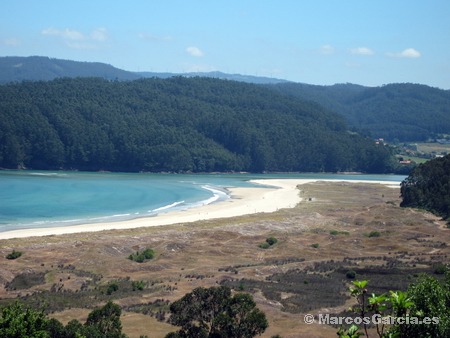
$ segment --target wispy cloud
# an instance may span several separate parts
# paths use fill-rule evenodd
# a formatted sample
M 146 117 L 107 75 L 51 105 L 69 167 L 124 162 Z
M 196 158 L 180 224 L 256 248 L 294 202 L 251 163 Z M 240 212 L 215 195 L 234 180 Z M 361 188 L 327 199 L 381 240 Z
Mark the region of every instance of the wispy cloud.
M 200 57 L 204 56 L 204 52 L 197 47 L 191 46 L 186 48 L 186 52 L 192 56 L 196 57 Z
M 385 54 L 390 57 L 405 58 L 417 58 L 421 57 L 421 53 L 417 50 L 413 48 L 408 48 L 400 52 L 389 52 Z
M 50 27 L 41 31 L 41 34 L 45 36 L 54 36 L 60 38 L 68 47 L 76 49 L 90 49 L 97 48 L 99 43 L 102 43 L 108 40 L 109 38 L 106 28 L 97 28 L 88 34 L 84 34 L 81 32 L 70 28 L 60 29 Z
M 108 34 L 106 28 L 98 28 L 91 32 L 90 37 L 93 40 L 102 42 L 108 40 Z
M 353 54 L 360 55 L 364 55 L 368 56 L 376 54 L 375 53 L 372 49 L 365 47 L 356 47 L 358 48 L 354 48 L 350 49 L 350 53 Z
M 328 44 L 327 44 L 320 47 L 320 53 L 324 55 L 330 55 L 335 53 L 335 48 L 332 46 Z
M 80 32 L 72 29 L 67 28 L 60 30 L 62 29 L 57 29 L 52 27 L 44 29 L 41 33 L 44 35 L 55 36 L 56 36 L 60 37 L 66 40 L 70 40 L 74 41 L 81 40 L 85 39 L 84 35 Z
M 15 47 L 21 45 L 21 40 L 20 40 L 17 38 L 7 38 L 1 41 L 5 45 Z
M 173 39 L 173 37 L 168 35 L 161 36 L 147 33 L 140 33 L 139 32 L 138 37 L 144 40 L 151 41 L 172 41 Z

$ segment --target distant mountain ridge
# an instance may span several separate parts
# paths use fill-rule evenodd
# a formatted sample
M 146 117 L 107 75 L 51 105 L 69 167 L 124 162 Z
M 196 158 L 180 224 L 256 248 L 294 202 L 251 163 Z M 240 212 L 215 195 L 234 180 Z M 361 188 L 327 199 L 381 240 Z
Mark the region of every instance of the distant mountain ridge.
M 0 57 L 0 84 L 12 82 L 31 81 L 47 81 L 59 78 L 67 77 L 71 78 L 78 77 L 98 77 L 110 80 L 135 80 L 141 78 L 168 78 L 176 76 L 193 77 L 207 77 L 259 84 L 267 84 L 286 83 L 286 80 L 272 78 L 237 74 L 228 74 L 216 71 L 212 72 L 169 73 L 149 72 L 133 72 L 120 69 L 108 64 L 97 62 L 83 62 L 58 59 L 40 56 L 20 57 Z
M 18 82 L 25 81 L 48 81 L 56 78 L 69 77 L 99 77 L 111 80 L 135 80 L 143 77 L 137 74 L 119 69 L 105 63 L 93 62 L 81 62 L 37 56 L 32 56 L 28 57 L 0 57 L 0 83 Z

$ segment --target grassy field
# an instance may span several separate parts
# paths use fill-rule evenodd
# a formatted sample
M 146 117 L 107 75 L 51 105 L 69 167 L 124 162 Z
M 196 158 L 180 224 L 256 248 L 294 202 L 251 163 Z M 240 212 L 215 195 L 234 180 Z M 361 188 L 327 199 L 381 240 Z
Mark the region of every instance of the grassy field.
M 0 283 L 4 286 L 0 290 L 0 303 L 4 304 L 18 299 L 38 307 L 45 307 L 50 315 L 66 323 L 72 319 L 85 320 L 91 309 L 109 300 L 119 303 L 123 310 L 122 322 L 125 333 L 132 337 L 143 335 L 158 338 L 176 329 L 166 322 L 169 304 L 198 286 L 230 285 L 234 290 L 252 293 L 260 309 L 266 313 L 270 325 L 263 337 L 279 334 L 283 337 L 331 337 L 336 335 L 336 328 L 324 325 L 306 325 L 303 321 L 304 314 L 339 313 L 345 311 L 352 302 L 347 292 L 350 281 L 345 274 L 350 270 L 356 271 L 357 278 L 368 278 L 375 292 L 384 292 L 393 289 L 404 289 L 422 273 L 433 273 L 437 264 L 448 262 L 450 231 L 438 218 L 428 213 L 399 207 L 399 190 L 372 184 L 318 182 L 298 187 L 303 200 L 297 207 L 268 214 L 262 214 L 176 225 L 35 238 L 0 240 Z M 128 260 L 128 255 L 151 247 L 157 253 L 154 259 L 141 263 Z M 14 261 L 3 258 L 14 249 L 24 253 Z M 274 237 L 279 241 L 266 249 L 259 247 L 269 237 Z M 135 281 L 144 281 L 144 290 L 132 290 Z M 119 287 L 109 295 L 108 286 L 114 283 Z

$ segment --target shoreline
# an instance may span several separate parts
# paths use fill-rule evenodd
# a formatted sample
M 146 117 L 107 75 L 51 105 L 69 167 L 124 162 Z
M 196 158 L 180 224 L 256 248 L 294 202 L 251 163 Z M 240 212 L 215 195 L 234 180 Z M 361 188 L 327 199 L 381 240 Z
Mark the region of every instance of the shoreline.
M 314 182 L 343 182 L 354 183 L 383 184 L 393 188 L 400 188 L 400 182 L 386 181 L 379 181 L 328 179 L 262 179 L 249 181 L 261 185 L 261 187 L 234 187 L 228 188 L 231 197 L 227 200 L 188 209 L 163 213 L 153 216 L 122 221 L 84 224 L 78 225 L 41 228 L 20 229 L 0 232 L 0 240 L 41 236 L 60 235 L 77 233 L 138 228 L 143 227 L 160 226 L 184 223 L 189 223 L 204 220 L 227 218 L 259 213 L 268 213 L 287 208 L 292 208 L 302 201 L 297 186 Z

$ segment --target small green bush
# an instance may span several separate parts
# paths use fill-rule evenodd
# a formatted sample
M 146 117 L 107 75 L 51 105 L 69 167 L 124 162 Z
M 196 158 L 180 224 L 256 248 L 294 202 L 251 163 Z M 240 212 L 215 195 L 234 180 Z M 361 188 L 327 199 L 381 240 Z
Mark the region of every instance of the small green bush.
M 14 250 L 6 256 L 6 258 L 11 260 L 19 258 L 22 254 L 22 253 L 23 252 Z
M 270 244 L 266 242 L 265 242 L 261 244 L 259 244 L 259 247 L 263 249 L 267 249 L 270 248 Z
M 371 231 L 368 235 L 369 238 L 376 237 L 380 237 L 381 235 L 382 234 L 378 231 Z
M 145 282 L 141 280 L 142 281 L 132 281 L 132 290 L 135 291 L 142 291 L 145 287 L 146 283 Z
M 265 242 L 261 244 L 259 244 L 259 247 L 263 249 L 267 249 L 277 243 L 279 241 L 274 237 L 268 237 Z
M 333 236 L 342 235 L 349 235 L 349 232 L 347 231 L 341 231 L 335 230 L 331 230 L 330 233 L 330 235 L 335 235 Z
M 111 295 L 114 292 L 118 291 L 119 287 L 118 283 L 116 282 L 112 282 L 108 284 L 106 292 L 107 295 Z
M 279 241 L 274 237 L 270 237 L 266 239 L 266 243 L 267 243 L 271 246 L 277 243 Z
M 311 244 L 311 247 L 315 248 L 319 248 L 319 244 L 317 243 L 313 243 L 315 244 Z
M 155 255 L 155 253 L 152 249 L 148 248 L 141 252 L 138 251 L 134 254 L 130 254 L 127 258 L 136 262 L 141 263 L 147 260 L 153 259 Z

